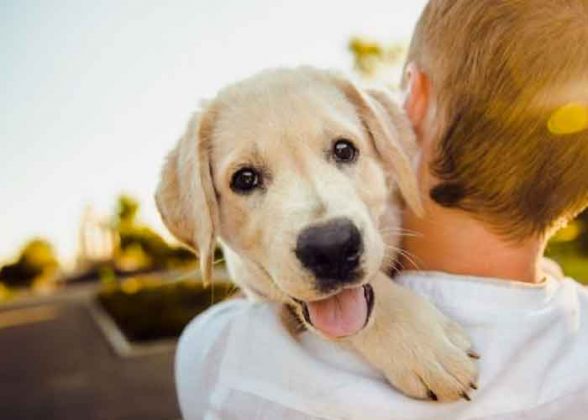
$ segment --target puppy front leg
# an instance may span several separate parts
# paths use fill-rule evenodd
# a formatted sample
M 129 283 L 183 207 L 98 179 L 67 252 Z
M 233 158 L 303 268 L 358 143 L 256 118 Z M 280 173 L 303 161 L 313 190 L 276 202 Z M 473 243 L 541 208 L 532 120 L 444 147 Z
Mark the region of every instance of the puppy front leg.
M 345 339 L 357 351 L 374 366 L 382 371 L 390 383 L 405 394 L 414 398 L 450 401 L 462 398 L 469 399 L 468 392 L 475 387 L 477 376 L 477 368 L 473 360 L 477 356 L 470 349 L 472 344 L 459 325 L 446 317 L 427 301 L 413 292 L 397 284 L 381 272 L 371 282 L 375 296 L 375 304 L 372 324 L 356 335 Z

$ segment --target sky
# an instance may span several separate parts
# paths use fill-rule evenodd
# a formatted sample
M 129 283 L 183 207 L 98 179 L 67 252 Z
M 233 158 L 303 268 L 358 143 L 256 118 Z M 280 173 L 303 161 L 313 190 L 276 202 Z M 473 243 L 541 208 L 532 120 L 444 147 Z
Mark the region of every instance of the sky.
M 350 37 L 359 35 L 385 42 L 408 42 L 413 27 L 424 4 L 425 0 L 295 0 L 185 0 L 163 1 L 139 0 L 0 0 L 0 262 L 14 258 L 24 243 L 32 237 L 45 237 L 54 244 L 59 256 L 66 261 L 75 257 L 77 230 L 84 208 L 89 204 L 100 214 L 111 215 L 117 195 L 129 193 L 141 201 L 141 219 L 166 235 L 154 205 L 153 195 L 164 156 L 183 132 L 189 116 L 203 99 L 212 97 L 221 87 L 266 68 L 305 64 L 351 72 L 352 58 L 346 47 Z

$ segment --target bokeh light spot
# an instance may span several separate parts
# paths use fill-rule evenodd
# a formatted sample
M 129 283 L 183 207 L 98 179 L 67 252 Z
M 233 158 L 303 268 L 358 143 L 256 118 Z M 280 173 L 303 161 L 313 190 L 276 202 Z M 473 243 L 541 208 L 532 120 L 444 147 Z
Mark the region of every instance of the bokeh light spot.
M 564 135 L 573 134 L 588 129 L 588 105 L 577 103 L 569 103 L 557 109 L 550 117 L 548 123 L 548 128 L 551 133 L 555 135 Z

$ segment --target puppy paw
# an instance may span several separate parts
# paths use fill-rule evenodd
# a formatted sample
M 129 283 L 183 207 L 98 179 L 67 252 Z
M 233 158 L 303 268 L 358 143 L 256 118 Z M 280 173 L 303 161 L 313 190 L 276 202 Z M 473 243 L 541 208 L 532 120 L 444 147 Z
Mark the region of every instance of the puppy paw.
M 471 342 L 462 328 L 439 311 L 425 299 L 387 279 L 378 278 L 373 284 L 375 291 L 375 308 L 372 324 L 359 334 L 350 338 L 352 346 L 385 375 L 389 382 L 400 391 L 413 398 L 441 401 L 469 400 L 472 392 L 476 387 L 478 373 L 476 361 L 479 357 L 472 349 Z
M 405 338 L 405 345 L 395 349 L 389 361 L 382 366 L 383 373 L 392 385 L 407 395 L 414 398 L 441 401 L 470 400 L 472 392 L 477 388 L 478 371 L 475 361 L 479 356 L 471 348 L 470 341 L 461 328 L 453 321 L 445 320 L 439 328 L 433 328 L 429 335 L 410 335 Z

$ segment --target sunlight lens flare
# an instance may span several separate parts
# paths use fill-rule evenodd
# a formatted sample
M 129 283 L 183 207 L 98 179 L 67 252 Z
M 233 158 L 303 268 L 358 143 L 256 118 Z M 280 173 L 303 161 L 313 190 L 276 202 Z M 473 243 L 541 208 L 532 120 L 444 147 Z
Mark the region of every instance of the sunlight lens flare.
M 588 105 L 580 103 L 569 103 L 557 109 L 550 117 L 547 125 L 550 132 L 555 135 L 568 135 L 577 133 L 582 131 L 588 129 Z

